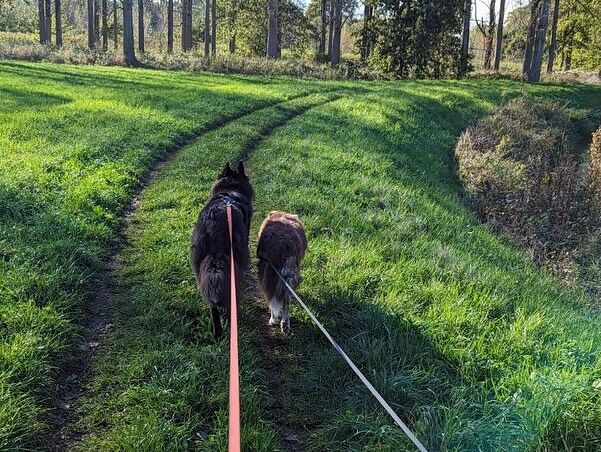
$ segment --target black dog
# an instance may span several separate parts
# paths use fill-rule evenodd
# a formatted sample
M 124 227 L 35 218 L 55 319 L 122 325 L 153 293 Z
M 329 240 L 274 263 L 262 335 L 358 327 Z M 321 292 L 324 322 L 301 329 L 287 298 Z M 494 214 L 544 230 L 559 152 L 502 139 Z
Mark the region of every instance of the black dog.
M 226 321 L 230 318 L 230 242 L 226 206 L 231 204 L 233 225 L 233 247 L 237 282 L 242 280 L 243 273 L 248 269 L 249 261 L 248 239 L 252 214 L 253 189 L 245 172 L 244 166 L 241 161 L 235 171 L 227 164 L 212 187 L 210 200 L 201 211 L 192 235 L 191 258 L 191 265 L 203 296 L 210 303 L 214 337 L 218 339 L 223 333 L 220 317 L 220 313 L 224 313 Z

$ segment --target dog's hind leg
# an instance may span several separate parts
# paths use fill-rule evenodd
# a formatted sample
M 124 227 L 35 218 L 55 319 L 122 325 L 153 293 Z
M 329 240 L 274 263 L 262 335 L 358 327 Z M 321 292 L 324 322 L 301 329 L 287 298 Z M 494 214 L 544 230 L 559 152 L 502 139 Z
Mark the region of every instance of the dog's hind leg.
M 271 316 L 269 321 L 269 325 L 277 325 L 281 319 L 282 313 L 282 305 L 281 301 L 277 299 L 278 298 L 274 296 L 270 299 L 269 303 Z
M 212 305 L 211 310 L 211 316 L 212 320 L 213 328 L 214 339 L 216 340 L 220 339 L 223 334 L 221 323 L 220 313 L 218 308 Z

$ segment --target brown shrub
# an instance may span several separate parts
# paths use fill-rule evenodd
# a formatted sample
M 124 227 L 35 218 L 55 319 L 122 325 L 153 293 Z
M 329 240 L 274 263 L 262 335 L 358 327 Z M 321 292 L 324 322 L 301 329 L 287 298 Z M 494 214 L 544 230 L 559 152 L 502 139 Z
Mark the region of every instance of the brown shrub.
M 578 148 L 583 130 L 574 121 L 579 115 L 557 104 L 537 101 L 525 96 L 510 102 L 465 131 L 460 138 L 456 148 L 459 176 L 468 195 L 480 215 L 496 229 L 509 235 L 538 258 L 557 270 L 568 271 L 569 264 L 573 262 L 580 240 L 590 232 L 592 225 L 590 202 L 586 180 L 587 164 Z M 599 187 L 601 180 L 601 141 L 597 136 L 595 152 L 591 147 L 589 186 Z

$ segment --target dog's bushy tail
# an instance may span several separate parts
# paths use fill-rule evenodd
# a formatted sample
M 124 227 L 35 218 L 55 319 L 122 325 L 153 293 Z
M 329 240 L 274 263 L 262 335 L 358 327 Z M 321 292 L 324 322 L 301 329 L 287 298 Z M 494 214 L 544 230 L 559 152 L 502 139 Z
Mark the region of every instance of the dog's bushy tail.
M 228 311 L 229 309 L 229 257 L 225 254 L 212 254 L 206 256 L 201 263 L 199 272 L 200 278 L 200 288 L 205 299 L 209 302 L 212 307 L 220 307 Z
M 268 299 L 275 298 L 282 301 L 288 299 L 289 292 L 285 285 L 278 276 L 267 259 L 259 259 L 259 280 L 261 287 Z M 300 283 L 300 274 L 296 257 L 291 256 L 282 260 L 280 265 L 274 264 L 278 270 L 280 274 L 293 289 L 297 289 Z

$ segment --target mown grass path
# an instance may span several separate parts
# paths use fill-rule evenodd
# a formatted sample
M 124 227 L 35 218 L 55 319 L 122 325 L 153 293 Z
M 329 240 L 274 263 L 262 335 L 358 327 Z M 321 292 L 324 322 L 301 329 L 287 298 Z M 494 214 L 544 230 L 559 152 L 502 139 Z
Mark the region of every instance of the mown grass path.
M 178 153 L 170 164 L 165 166 L 154 182 L 141 194 L 139 210 L 132 216 L 114 285 L 114 296 L 110 302 L 114 317 L 114 328 L 101 346 L 101 357 L 90 383 L 90 392 L 84 396 L 83 419 L 78 427 L 88 435 L 80 446 L 82 450 L 139 448 L 147 450 L 199 448 L 224 448 L 227 411 L 227 389 L 220 384 L 227 380 L 227 342 L 213 343 L 210 326 L 191 276 L 187 256 L 191 229 L 207 191 L 224 162 L 248 156 L 262 139 L 290 119 L 339 95 L 326 93 L 305 96 L 251 113 L 206 134 Z M 277 434 L 266 420 L 260 403 L 259 358 L 255 346 L 258 336 L 252 325 L 243 323 L 243 339 L 241 346 L 243 387 L 242 400 L 245 407 L 243 436 L 246 447 L 256 450 L 273 450 L 278 442 Z

